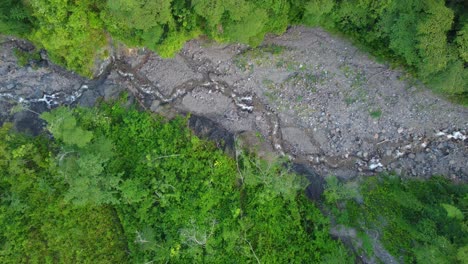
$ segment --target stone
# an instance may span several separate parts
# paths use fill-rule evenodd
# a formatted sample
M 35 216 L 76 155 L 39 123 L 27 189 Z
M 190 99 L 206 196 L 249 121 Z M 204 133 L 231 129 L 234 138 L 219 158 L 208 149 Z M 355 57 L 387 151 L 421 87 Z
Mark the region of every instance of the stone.
M 407 156 L 411 159 L 413 159 L 417 156 L 413 153 L 411 153 Z
M 160 105 L 160 101 L 158 100 L 154 100 L 151 105 L 150 108 L 151 111 L 156 112 L 158 109 Z
M 318 154 L 319 152 L 319 148 L 312 143 L 308 135 L 303 131 L 297 128 L 293 127 L 287 127 L 281 129 L 282 134 L 285 141 L 291 145 L 295 147 L 297 147 L 302 151 L 309 154 Z
M 392 150 L 391 149 L 387 149 L 385 153 L 386 156 L 392 156 Z

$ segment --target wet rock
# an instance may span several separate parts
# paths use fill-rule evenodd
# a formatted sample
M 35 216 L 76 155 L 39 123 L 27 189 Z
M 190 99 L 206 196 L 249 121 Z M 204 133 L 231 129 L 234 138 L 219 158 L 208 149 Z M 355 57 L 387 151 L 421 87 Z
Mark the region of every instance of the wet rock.
M 42 132 L 43 128 L 43 122 L 36 113 L 28 111 L 22 111 L 13 115 L 12 121 L 14 129 L 19 132 L 28 134 L 34 136 L 38 135 Z M 30 107 L 38 111 L 39 113 L 47 109 L 43 106 L 38 105 Z
M 83 93 L 78 102 L 79 105 L 86 107 L 90 107 L 94 106 L 97 100 L 98 96 L 95 91 L 89 90 L 88 90 Z
M 316 201 L 320 201 L 322 195 L 324 191 L 325 180 L 314 170 L 310 167 L 306 165 L 302 164 L 294 163 L 291 168 L 293 172 L 306 177 L 310 183 L 307 187 L 305 191 L 306 196 L 310 199 Z
M 110 84 L 112 85 L 106 85 L 104 89 L 104 99 L 107 100 L 115 99 L 126 89 L 122 87 L 122 86 L 114 84 Z
M 234 144 L 234 135 L 222 126 L 206 117 L 201 116 L 192 114 L 189 119 L 189 127 L 194 131 L 197 136 L 216 142 L 216 145 L 230 155 L 233 156 L 235 155 Z

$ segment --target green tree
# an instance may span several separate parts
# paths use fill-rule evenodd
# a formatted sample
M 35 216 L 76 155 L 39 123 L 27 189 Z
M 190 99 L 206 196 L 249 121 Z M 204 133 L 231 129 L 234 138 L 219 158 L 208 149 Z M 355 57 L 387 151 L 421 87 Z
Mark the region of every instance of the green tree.
M 31 11 L 31 15 L 34 19 L 34 31 L 28 36 L 35 44 L 46 49 L 49 53 L 50 58 L 55 62 L 88 77 L 92 75 L 94 64 L 99 55 L 106 43 L 106 35 L 103 29 L 103 24 L 99 17 L 99 10 L 95 8 L 100 6 L 100 1 L 95 0 L 75 1 L 53 0 L 32 0 L 27 2 Z
M 425 79 L 433 74 L 444 70 L 449 62 L 450 56 L 446 36 L 452 25 L 454 14 L 452 10 L 446 7 L 442 1 L 428 1 L 424 9 L 425 15 L 418 22 L 416 32 L 416 36 L 418 53 L 421 58 L 418 64 L 419 75 Z
M 25 5 L 23 1 L 11 0 L 2 0 L 0 7 L 0 33 L 5 34 L 20 35 L 18 36 L 26 37 L 28 33 L 29 33 L 33 26 L 30 15 L 29 11 Z
M 107 28 L 113 36 L 126 43 L 133 46 L 144 46 L 149 48 L 155 50 L 157 44 L 161 43 L 161 37 L 168 31 L 163 28 L 175 23 L 171 11 L 171 0 L 150 1 L 134 0 L 118 0 L 116 1 L 106 1 L 107 5 L 102 14 L 104 20 Z
M 455 42 L 457 46 L 457 49 L 459 53 L 460 59 L 461 57 L 466 64 L 468 61 L 468 22 L 466 22 L 461 30 L 457 32 L 457 36 Z

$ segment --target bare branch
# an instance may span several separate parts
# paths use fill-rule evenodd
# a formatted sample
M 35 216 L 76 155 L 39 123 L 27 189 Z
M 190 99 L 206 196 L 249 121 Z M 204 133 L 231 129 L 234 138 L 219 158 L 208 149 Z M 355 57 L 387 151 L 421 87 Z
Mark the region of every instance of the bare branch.
M 262 264 L 261 263 L 254 250 L 250 242 L 246 239 L 244 239 L 248 244 L 258 264 Z

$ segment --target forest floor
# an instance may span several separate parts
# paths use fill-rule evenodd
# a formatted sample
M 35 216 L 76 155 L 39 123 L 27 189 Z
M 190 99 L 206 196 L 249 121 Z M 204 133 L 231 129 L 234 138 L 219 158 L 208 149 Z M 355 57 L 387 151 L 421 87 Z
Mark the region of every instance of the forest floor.
M 273 152 L 290 156 L 295 162 L 307 165 L 323 176 L 332 174 L 348 180 L 358 175 L 370 175 L 385 171 L 392 171 L 405 176 L 429 177 L 433 175 L 444 175 L 456 181 L 468 182 L 468 108 L 453 104 L 435 95 L 400 70 L 378 62 L 355 47 L 348 41 L 315 28 L 292 27 L 282 36 L 268 36 L 261 46 L 254 49 L 238 44 L 218 44 L 204 39 L 192 40 L 173 59 L 164 59 L 145 49 L 114 48 L 114 56 L 101 67 L 101 73 L 93 80 L 87 80 L 47 62 L 46 55 L 42 54 L 45 62 L 19 67 L 13 48 L 29 49 L 23 41 L 3 39 L 0 52 L 0 121 L 11 120 L 22 130 L 38 131 L 40 123 L 31 111 L 23 111 L 11 115 L 11 110 L 18 101 L 29 105 L 29 109 L 38 112 L 59 104 L 93 105 L 99 97 L 112 98 L 127 89 L 144 108 L 169 116 L 179 113 L 192 113 L 209 119 L 233 134 L 243 142 L 263 155 Z

